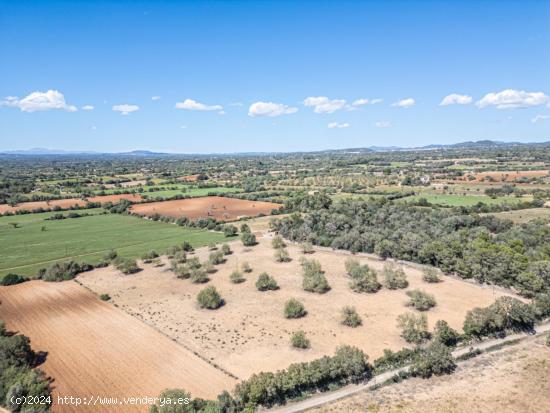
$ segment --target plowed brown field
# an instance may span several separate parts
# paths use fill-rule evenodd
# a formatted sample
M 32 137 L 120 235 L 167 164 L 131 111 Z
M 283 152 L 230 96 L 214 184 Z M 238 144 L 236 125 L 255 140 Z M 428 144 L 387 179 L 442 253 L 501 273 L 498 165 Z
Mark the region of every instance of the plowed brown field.
M 131 202 L 138 202 L 142 200 L 141 195 L 129 194 L 120 194 L 118 195 L 111 195 L 99 196 L 87 198 L 87 201 L 79 198 L 62 199 L 58 200 L 44 201 L 26 202 L 20 203 L 15 206 L 7 205 L 9 204 L 0 204 L 0 214 L 7 212 L 15 212 L 21 210 L 31 211 L 40 208 L 47 210 L 51 209 L 57 206 L 63 209 L 69 208 L 76 205 L 85 207 L 88 202 L 104 203 L 108 202 L 117 203 L 124 199 L 125 199 Z
M 235 382 L 232 378 L 144 323 L 109 304 L 101 301 L 93 294 L 75 282 L 48 283 L 40 281 L 32 281 L 15 286 L 0 287 L 0 313 L 9 330 L 19 332 L 28 336 L 35 351 L 44 351 L 48 353 L 45 362 L 39 367 L 54 379 L 53 412 L 148 412 L 148 405 L 86 406 L 60 406 L 57 402 L 57 396 L 70 396 L 89 398 L 93 396 L 122 398 L 131 397 L 158 396 L 161 391 L 167 388 L 183 388 L 196 397 L 213 398 L 223 390 L 232 388 Z
M 157 213 L 164 216 L 179 218 L 184 216 L 191 219 L 211 217 L 221 221 L 229 221 L 238 219 L 242 217 L 257 216 L 261 214 L 269 215 L 272 210 L 281 208 L 280 204 L 258 201 L 253 201 L 215 196 L 166 201 L 140 204 L 131 207 L 131 212 L 143 216 L 150 216 Z

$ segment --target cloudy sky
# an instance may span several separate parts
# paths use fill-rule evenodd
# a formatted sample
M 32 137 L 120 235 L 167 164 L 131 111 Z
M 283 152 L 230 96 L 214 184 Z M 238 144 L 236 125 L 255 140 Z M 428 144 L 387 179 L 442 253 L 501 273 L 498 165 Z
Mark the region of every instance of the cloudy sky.
M 386 145 L 412 146 L 483 139 L 529 142 L 550 140 L 550 1 L 297 1 L 187 1 L 183 2 L 103 1 L 0 1 L 0 150 L 42 147 L 71 150 L 114 151 L 144 149 L 177 152 L 286 151 Z

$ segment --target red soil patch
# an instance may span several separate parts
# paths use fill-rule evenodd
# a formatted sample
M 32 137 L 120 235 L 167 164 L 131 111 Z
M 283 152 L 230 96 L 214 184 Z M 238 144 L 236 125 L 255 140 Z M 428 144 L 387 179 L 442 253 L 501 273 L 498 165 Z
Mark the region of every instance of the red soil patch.
M 191 393 L 193 397 L 213 398 L 222 391 L 233 387 L 235 380 L 156 330 L 110 304 L 101 301 L 92 293 L 73 281 L 50 283 L 39 281 L 32 281 L 15 286 L 0 287 L 0 311 L 8 329 L 27 335 L 34 350 L 47 352 L 46 360 L 39 368 L 53 378 L 53 412 L 148 412 L 148 405 L 87 406 L 57 406 L 57 396 L 92 397 L 131 397 L 158 396 L 165 388 L 183 388 Z
M 0 214 L 8 212 L 14 212 L 22 210 L 30 211 L 41 208 L 45 210 L 50 210 L 57 206 L 62 209 L 66 209 L 77 205 L 82 207 L 87 205 L 88 202 L 98 202 L 103 204 L 107 202 L 118 203 L 120 200 L 125 199 L 131 202 L 140 202 L 142 199 L 140 195 L 130 194 L 121 194 L 117 195 L 111 195 L 99 196 L 87 198 L 87 201 L 77 198 L 65 199 L 46 201 L 25 202 L 12 206 L 5 204 L 0 204 Z
M 280 204 L 258 201 L 253 201 L 223 197 L 213 196 L 196 198 L 147 203 L 131 206 L 131 212 L 143 216 L 150 216 L 157 213 L 163 216 L 168 216 L 176 218 L 185 217 L 191 219 L 212 217 L 220 221 L 229 221 L 238 219 L 242 217 L 257 216 L 261 214 L 269 215 L 272 210 L 281 208 Z

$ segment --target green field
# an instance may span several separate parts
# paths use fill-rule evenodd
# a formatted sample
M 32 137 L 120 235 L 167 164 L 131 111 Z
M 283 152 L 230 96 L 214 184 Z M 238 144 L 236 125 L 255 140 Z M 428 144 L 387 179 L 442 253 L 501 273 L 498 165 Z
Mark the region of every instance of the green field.
M 155 188 L 155 186 L 144 186 L 132 188 L 118 188 L 106 189 L 102 191 L 96 191 L 96 194 L 104 194 L 108 195 L 123 191 L 135 192 L 136 194 L 145 195 L 151 198 L 160 197 L 169 198 L 179 194 L 192 197 L 196 197 L 205 196 L 209 193 L 215 192 L 218 193 L 233 193 L 243 191 L 239 188 L 224 187 L 202 188 L 191 187 L 184 185 L 168 185 L 164 187 L 156 187 L 160 190 L 148 192 L 150 188 Z M 175 189 L 170 189 L 170 188 L 178 187 Z M 139 191 L 143 188 L 143 192 Z
M 519 198 L 511 196 L 505 196 L 493 198 L 482 195 L 458 195 L 436 194 L 420 194 L 401 199 L 404 201 L 417 201 L 421 198 L 425 198 L 430 204 L 449 206 L 473 206 L 480 202 L 490 205 L 506 203 L 512 204 L 524 201 L 528 201 L 532 200 L 532 197 L 527 197 Z
M 185 228 L 170 224 L 145 220 L 132 216 L 113 214 L 104 214 L 78 218 L 50 221 L 43 220 L 54 213 L 42 213 L 0 217 L 0 243 L 2 250 L 0 257 L 0 277 L 10 272 L 32 276 L 36 275 L 39 269 L 50 265 L 54 262 L 73 259 L 80 262 L 97 263 L 109 249 L 116 249 L 121 256 L 139 258 L 143 253 L 153 249 L 162 252 L 169 247 L 187 241 L 196 247 L 224 240 L 223 234 L 206 230 Z M 100 208 L 92 210 L 83 210 L 79 212 L 88 211 L 101 212 Z M 10 223 L 19 223 L 15 229 Z

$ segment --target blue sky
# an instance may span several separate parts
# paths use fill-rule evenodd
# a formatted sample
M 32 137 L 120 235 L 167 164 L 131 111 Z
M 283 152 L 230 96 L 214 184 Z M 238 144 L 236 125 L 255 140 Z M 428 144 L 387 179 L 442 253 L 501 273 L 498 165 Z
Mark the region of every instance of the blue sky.
M 410 146 L 484 139 L 511 141 L 550 141 L 550 1 L 163 1 L 0 1 L 0 150 L 42 147 L 71 150 L 116 151 L 138 149 L 184 152 L 284 151 L 391 145 Z

